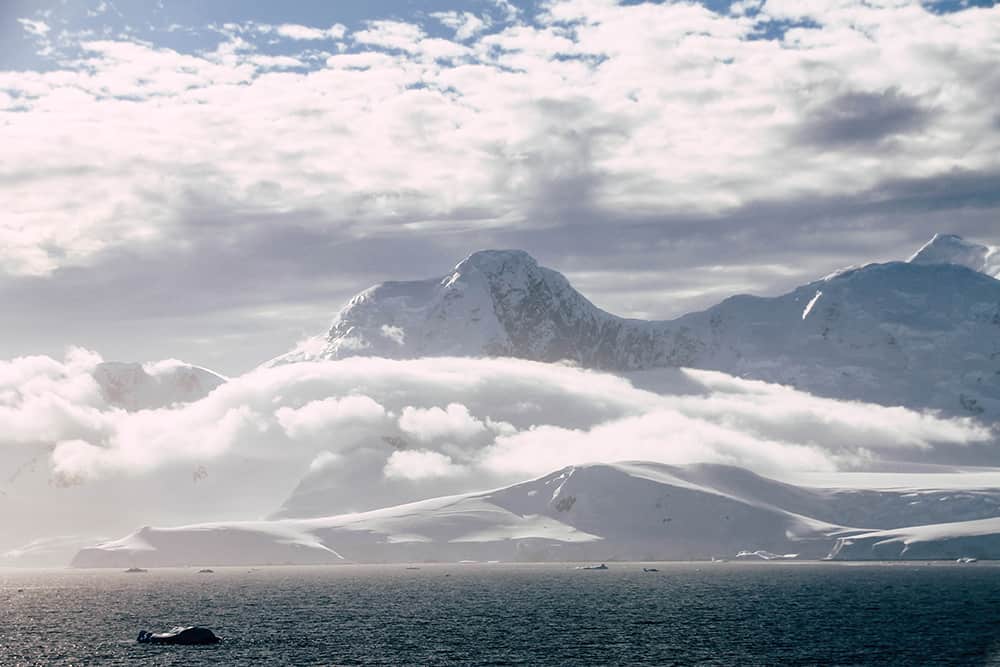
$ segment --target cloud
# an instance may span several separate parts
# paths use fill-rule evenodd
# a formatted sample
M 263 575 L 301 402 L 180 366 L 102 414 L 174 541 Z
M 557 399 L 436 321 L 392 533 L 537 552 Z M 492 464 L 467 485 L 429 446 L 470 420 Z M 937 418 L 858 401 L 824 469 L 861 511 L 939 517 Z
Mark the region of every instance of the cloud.
M 323 469 L 336 464 L 342 461 L 342 456 L 333 452 L 327 451 L 324 450 L 318 453 L 309 465 L 309 472 L 314 473 L 324 470 Z
M 294 439 L 324 435 L 331 437 L 336 436 L 336 431 L 353 425 L 378 424 L 386 418 L 385 409 L 377 402 L 366 396 L 347 396 L 342 398 L 330 398 L 312 401 L 297 409 L 286 407 L 279 408 L 275 413 L 277 420 L 289 438 Z
M 281 24 L 274 26 L 266 26 L 265 31 L 269 32 L 272 31 L 279 36 L 295 40 L 315 41 L 316 40 L 339 40 L 343 38 L 346 33 L 346 26 L 339 24 L 335 24 L 325 30 L 297 24 Z
M 399 425 L 402 431 L 422 442 L 446 438 L 453 439 L 465 439 L 473 437 L 483 432 L 486 428 L 481 421 L 471 416 L 467 407 L 457 403 L 449 403 L 445 409 L 435 407 L 423 409 L 406 406 L 399 419 Z
M 405 340 L 405 332 L 401 327 L 388 325 L 386 324 L 381 326 L 381 332 L 383 336 L 391 340 L 399 345 L 403 345 Z
M 18 18 L 17 20 L 21 25 L 24 31 L 28 34 L 36 37 L 43 38 L 49 33 L 51 29 L 50 26 L 43 21 L 24 18 Z
M 368 21 L 366 30 L 355 31 L 352 35 L 355 42 L 367 45 L 399 50 L 412 53 L 419 51 L 418 42 L 426 36 L 424 32 L 417 24 L 391 20 Z
M 878 150 L 878 143 L 890 137 L 920 130 L 932 117 L 930 111 L 922 106 L 917 99 L 900 95 L 895 88 L 874 93 L 862 92 L 846 93 L 824 103 L 821 107 L 810 111 L 798 130 L 803 141 L 824 146 L 865 143 L 871 150 Z
M 485 19 L 470 12 L 447 11 L 431 13 L 431 16 L 437 19 L 444 25 L 454 30 L 455 39 L 462 41 L 468 40 L 490 26 L 490 21 L 488 17 Z
M 2 411 L 6 426 L 0 447 L 31 445 L 51 454 L 51 474 L 61 484 L 147 474 L 162 467 L 223 464 L 250 456 L 266 461 L 285 460 L 301 471 L 323 451 L 336 451 L 343 466 L 350 464 L 351 454 L 388 438 L 409 452 L 409 438 L 487 477 L 516 478 L 583 460 L 651 459 L 667 462 L 721 460 L 766 470 L 850 468 L 859 454 L 920 459 L 923 451 L 990 440 L 990 430 L 969 420 L 948 420 L 903 409 L 818 398 L 786 387 L 742 380 L 709 371 L 651 371 L 657 391 L 639 389 L 625 379 L 581 369 L 513 360 L 437 359 L 402 361 L 367 358 L 262 369 L 231 380 L 201 400 L 177 407 L 128 413 L 105 404 L 91 376 L 95 357 L 74 350 L 63 363 L 43 357 L 13 360 L 0 367 Z
M 527 477 L 581 460 L 611 462 L 627 459 L 652 460 L 674 463 L 716 462 L 745 466 L 761 471 L 796 470 L 852 470 L 907 450 L 914 460 L 935 445 L 986 442 L 995 437 L 988 428 L 965 420 L 942 420 L 930 415 L 900 408 L 821 398 L 783 386 L 739 379 L 716 372 L 688 370 L 682 374 L 699 388 L 691 393 L 672 393 L 663 397 L 662 405 L 640 415 L 609 421 L 587 430 L 562 428 L 547 425 L 500 436 L 485 451 L 483 466 Z
M 4 425 L 0 445 L 27 444 L 49 447 L 64 439 L 84 438 L 100 441 L 113 427 L 114 411 L 108 411 L 98 385 L 91 374 L 101 361 L 98 355 L 79 349 L 71 349 L 63 362 L 44 356 L 23 357 L 0 362 L 0 420 Z
M 450 457 L 435 451 L 424 450 L 394 451 L 387 460 L 384 470 L 384 475 L 389 479 L 421 480 L 457 476 L 464 472 L 463 468 L 455 465 Z
M 859 450 L 920 459 L 923 450 L 990 440 L 990 430 L 968 419 L 945 419 L 904 409 L 815 397 L 790 388 L 707 371 L 667 369 L 638 373 L 639 386 L 616 376 L 571 367 L 508 359 L 485 360 L 450 358 L 400 361 L 359 357 L 336 362 L 307 363 L 263 369 L 230 380 L 203 399 L 171 408 L 126 412 L 106 404 L 91 374 L 100 358 L 81 350 L 72 350 L 63 362 L 45 357 L 15 359 L 0 365 L 0 397 L 7 427 L 0 442 L 5 445 L 33 444 L 52 452 L 53 472 L 75 481 L 146 471 L 178 462 L 202 463 L 249 452 L 267 458 L 287 456 L 306 463 L 336 440 L 340 454 L 388 435 L 449 450 L 448 454 L 501 470 L 495 447 L 514 449 L 530 441 L 528 463 L 534 471 L 591 457 L 597 449 L 616 459 L 653 457 L 666 462 L 696 458 L 750 462 L 764 469 L 835 467 Z M 276 445 L 284 438 L 315 444 L 290 450 Z M 783 451 L 810 455 L 781 457 Z

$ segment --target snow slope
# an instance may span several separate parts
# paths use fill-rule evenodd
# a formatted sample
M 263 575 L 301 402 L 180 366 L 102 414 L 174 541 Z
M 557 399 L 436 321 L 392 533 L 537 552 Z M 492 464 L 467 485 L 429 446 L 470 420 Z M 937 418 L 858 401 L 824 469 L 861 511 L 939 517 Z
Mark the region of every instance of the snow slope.
M 989 275 L 995 278 L 1000 278 L 1000 249 L 979 244 L 968 241 L 956 235 L 936 234 L 933 238 L 912 256 L 908 261 L 917 264 L 956 264 Z
M 1000 558 L 1000 517 L 980 520 L 913 526 L 890 530 L 868 532 L 839 538 L 831 553 L 831 558 L 839 560 L 955 560 L 961 558 L 994 559 Z
M 366 512 L 318 518 L 202 524 L 175 528 L 143 528 L 127 538 L 80 550 L 72 562 L 77 567 L 114 567 L 288 563 L 389 562 L 481 560 L 612 560 L 703 559 L 734 556 L 741 551 L 801 554 L 803 558 L 823 558 L 837 547 L 837 557 L 853 557 L 845 548 L 848 539 L 863 539 L 875 530 L 911 525 L 928 517 L 925 504 L 935 504 L 936 517 L 956 521 L 994 520 L 1000 526 L 1000 489 L 964 491 L 958 494 L 941 491 L 814 489 L 781 483 L 732 466 L 703 464 L 684 466 L 633 462 L 571 466 L 537 479 L 491 491 L 438 498 Z M 994 550 L 982 554 L 1000 558 L 999 539 Z M 866 520 L 862 527 L 849 528 L 852 520 Z
M 542 267 L 523 250 L 483 251 L 472 254 L 441 279 L 380 284 L 357 295 L 339 312 L 326 336 L 310 339 L 268 365 L 362 355 L 407 358 L 430 356 L 510 356 L 542 361 L 572 360 L 584 366 L 620 372 L 667 366 L 688 366 L 789 385 L 823 396 L 945 411 L 994 421 L 1000 418 L 1000 281 L 968 267 L 996 256 L 991 249 L 940 235 L 908 261 L 878 264 L 842 271 L 777 297 L 734 296 L 709 309 L 668 321 L 644 321 L 619 318 L 598 308 L 575 290 L 559 272 Z
M 207 369 L 174 360 L 169 360 L 148 364 L 113 362 L 101 362 L 92 373 L 104 397 L 110 404 L 130 411 L 161 408 L 180 403 L 187 403 L 200 399 L 225 382 L 226 378 Z

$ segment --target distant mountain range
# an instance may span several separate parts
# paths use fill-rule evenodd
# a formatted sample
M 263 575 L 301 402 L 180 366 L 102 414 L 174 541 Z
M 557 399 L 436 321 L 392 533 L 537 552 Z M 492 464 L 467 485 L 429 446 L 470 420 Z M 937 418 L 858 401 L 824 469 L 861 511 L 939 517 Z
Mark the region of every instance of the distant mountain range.
M 539 265 L 529 254 L 519 250 L 485 250 L 470 255 L 444 276 L 427 280 L 382 283 L 359 293 L 340 310 L 327 335 L 308 340 L 268 365 L 365 355 L 398 358 L 433 356 L 508 356 L 548 362 L 569 360 L 586 367 L 621 372 L 668 366 L 684 366 L 722 371 L 733 375 L 790 385 L 821 396 L 930 409 L 989 420 L 1000 418 L 1000 279 L 1000 255 L 993 249 L 950 235 L 937 235 L 906 262 L 875 264 L 843 270 L 776 297 L 734 296 L 706 310 L 663 322 L 620 318 L 593 305 L 559 273 Z
M 570 466 L 543 477 L 492 491 L 449 496 L 371 511 L 320 518 L 210 523 L 170 528 L 145 527 L 124 538 L 80 550 L 72 561 L 76 567 L 136 567 L 446 561 L 569 561 L 662 560 L 791 556 L 800 558 L 873 559 L 919 559 L 1000 558 L 1000 489 L 952 491 L 816 489 L 777 482 L 737 467 L 707 464 L 680 466 L 632 462 Z

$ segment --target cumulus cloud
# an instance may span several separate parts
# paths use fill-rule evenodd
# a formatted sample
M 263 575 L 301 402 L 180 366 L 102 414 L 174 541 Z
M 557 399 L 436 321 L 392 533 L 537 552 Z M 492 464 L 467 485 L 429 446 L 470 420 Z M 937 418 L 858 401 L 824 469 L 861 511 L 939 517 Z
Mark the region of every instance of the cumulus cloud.
M 456 466 L 450 457 L 435 451 L 425 450 L 394 451 L 389 457 L 384 468 L 384 475 L 390 479 L 421 480 L 461 475 L 464 471 L 460 466 Z
M 383 407 L 368 396 L 349 396 L 341 398 L 333 397 L 321 400 L 312 401 L 298 409 L 286 407 L 279 408 L 274 414 L 289 438 L 296 439 L 319 435 L 336 436 L 336 430 L 354 425 L 377 424 L 385 419 L 386 413 Z
M 408 406 L 404 408 L 399 419 L 399 425 L 402 431 L 422 442 L 427 442 L 442 438 L 459 439 L 470 438 L 485 431 L 484 423 L 471 416 L 467 407 L 457 403 L 450 403 L 445 408 L 435 407 L 424 409 Z
M 99 387 L 92 374 L 101 360 L 97 354 L 81 349 L 71 349 L 63 361 L 44 356 L 22 357 L 0 362 L 0 423 L 4 424 L 0 444 L 37 444 L 48 447 L 61 440 L 78 438 L 101 441 L 112 427 L 114 412 L 108 411 Z
M 520 9 L 509 0 L 493 0 L 493 4 L 501 11 L 504 19 L 509 22 L 510 21 L 515 21 L 520 14 Z
M 335 24 L 326 29 L 322 29 L 296 24 L 281 24 L 273 26 L 259 26 L 265 32 L 272 32 L 282 37 L 297 40 L 313 41 L 318 40 L 338 40 L 343 38 L 346 32 L 346 26 L 339 24 Z
M 418 42 L 425 37 L 424 30 L 415 24 L 401 21 L 387 20 L 369 21 L 366 29 L 354 32 L 352 36 L 357 43 L 409 52 L 418 52 Z

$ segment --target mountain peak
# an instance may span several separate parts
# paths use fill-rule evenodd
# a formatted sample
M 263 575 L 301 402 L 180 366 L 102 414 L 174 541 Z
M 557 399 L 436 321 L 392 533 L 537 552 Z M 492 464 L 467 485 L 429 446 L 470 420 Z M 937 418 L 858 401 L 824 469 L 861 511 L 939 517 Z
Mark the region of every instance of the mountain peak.
M 951 234 L 935 234 L 933 238 L 918 250 L 908 261 L 915 264 L 953 264 L 967 267 L 972 270 L 996 277 L 1000 272 L 1000 255 L 995 248 L 969 241 L 957 235 Z
M 941 410 L 993 419 L 1000 409 L 1000 369 L 995 342 L 1000 331 L 1000 283 L 981 267 L 1000 266 L 1000 253 L 953 236 L 939 235 L 909 262 L 871 264 L 775 297 L 735 296 L 707 310 L 666 322 L 624 319 L 603 311 L 578 292 L 561 273 L 538 264 L 529 254 L 519 250 L 484 250 L 469 255 L 446 275 L 423 280 L 385 283 L 360 293 L 339 312 L 326 335 L 308 341 L 268 365 L 359 356 L 406 358 L 453 356 L 476 357 L 514 357 L 542 362 L 570 361 L 584 367 L 623 372 L 665 367 L 693 367 L 788 385 L 825 396 Z M 978 261 L 979 272 L 967 269 Z M 958 364 L 970 370 L 955 373 Z
M 515 249 L 486 249 L 472 253 L 456 265 L 454 270 L 459 273 L 470 268 L 474 268 L 486 274 L 494 274 L 521 268 L 537 268 L 539 263 L 526 251 Z

